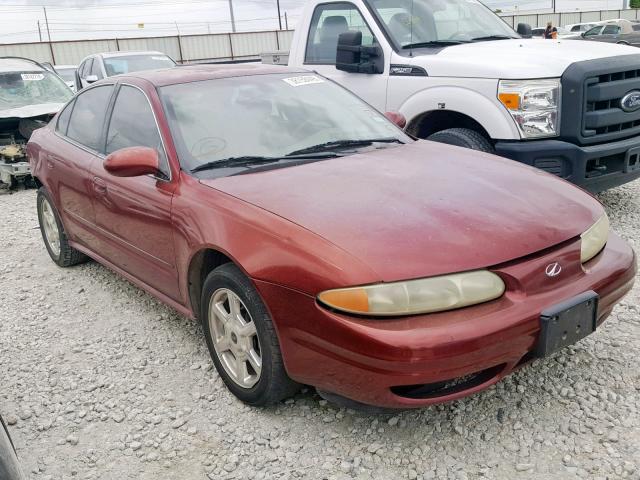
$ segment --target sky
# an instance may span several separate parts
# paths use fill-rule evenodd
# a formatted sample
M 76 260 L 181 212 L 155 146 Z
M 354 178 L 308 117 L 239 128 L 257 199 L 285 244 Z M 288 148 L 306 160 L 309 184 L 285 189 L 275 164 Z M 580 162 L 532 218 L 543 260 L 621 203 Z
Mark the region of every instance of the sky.
M 229 32 L 231 28 L 228 0 L 4 0 L 0 0 L 0 43 L 34 42 L 39 40 L 38 21 L 40 21 L 42 38 L 48 40 L 43 7 L 46 7 L 52 41 L 61 40 L 168 35 L 187 34 Z M 278 28 L 276 0 L 233 0 L 237 31 L 273 30 Z M 539 10 L 549 11 L 551 0 L 485 0 L 486 5 L 506 12 Z M 556 8 L 560 11 L 615 9 L 621 8 L 624 0 L 556 0 Z M 283 28 L 285 11 L 290 29 L 294 28 L 305 0 L 280 0 Z

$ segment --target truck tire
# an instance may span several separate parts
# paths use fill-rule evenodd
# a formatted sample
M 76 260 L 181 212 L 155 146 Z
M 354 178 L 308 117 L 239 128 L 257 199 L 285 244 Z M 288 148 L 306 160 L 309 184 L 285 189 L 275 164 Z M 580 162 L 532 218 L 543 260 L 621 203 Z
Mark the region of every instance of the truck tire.
M 41 187 L 38 191 L 37 200 L 37 213 L 41 232 L 45 246 L 52 260 L 60 267 L 68 267 L 88 261 L 87 256 L 69 245 L 66 233 L 64 227 L 49 195 L 45 188 Z
M 462 147 L 489 153 L 495 153 L 495 151 L 488 139 L 476 131 L 464 128 L 450 128 L 430 135 L 427 139 L 433 141 Z
M 227 263 L 213 270 L 205 279 L 201 300 L 201 318 L 206 341 L 213 362 L 220 376 L 230 391 L 243 402 L 253 406 L 264 406 L 275 403 L 293 395 L 301 386 L 289 378 L 285 369 L 277 335 L 269 313 L 252 283 L 234 263 Z

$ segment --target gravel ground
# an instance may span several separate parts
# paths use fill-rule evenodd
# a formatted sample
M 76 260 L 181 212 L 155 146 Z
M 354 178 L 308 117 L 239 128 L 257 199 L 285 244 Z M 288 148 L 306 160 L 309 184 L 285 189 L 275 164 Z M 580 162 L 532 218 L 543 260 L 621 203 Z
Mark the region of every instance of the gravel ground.
M 26 472 L 33 479 L 313 479 L 460 479 L 483 478 L 506 479 L 640 479 L 640 282 L 599 331 L 573 347 L 521 370 L 483 393 L 447 405 L 388 415 L 366 414 L 333 407 L 309 389 L 275 407 L 264 409 L 247 408 L 228 393 L 212 366 L 199 325 L 180 316 L 102 266 L 92 263 L 65 270 L 58 268 L 48 259 L 37 226 L 34 190 L 0 195 L 0 292 L 0 411 L 6 416 Z M 640 181 L 601 195 L 615 230 L 640 248 Z

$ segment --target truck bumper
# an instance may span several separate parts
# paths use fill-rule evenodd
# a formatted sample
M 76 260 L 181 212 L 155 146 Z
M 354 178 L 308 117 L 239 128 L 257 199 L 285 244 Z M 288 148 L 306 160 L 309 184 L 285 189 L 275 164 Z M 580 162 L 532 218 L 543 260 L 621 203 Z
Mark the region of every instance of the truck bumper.
M 624 184 L 640 177 L 640 136 L 619 141 L 590 146 L 580 146 L 559 140 L 511 141 L 498 141 L 495 146 L 497 154 L 538 168 L 561 177 L 593 193 Z

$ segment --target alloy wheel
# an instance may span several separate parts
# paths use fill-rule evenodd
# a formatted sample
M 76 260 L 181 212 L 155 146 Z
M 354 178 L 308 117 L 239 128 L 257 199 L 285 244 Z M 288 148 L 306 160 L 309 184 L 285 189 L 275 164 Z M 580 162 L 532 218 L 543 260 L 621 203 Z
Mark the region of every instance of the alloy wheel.
M 60 256 L 60 234 L 54 211 L 47 198 L 43 198 L 41 205 L 41 217 L 46 240 L 53 254 L 56 256 Z
M 209 326 L 215 351 L 225 371 L 234 382 L 239 386 L 247 389 L 252 387 L 259 381 L 262 369 L 262 360 L 260 344 L 256 328 L 250 313 L 238 295 L 226 288 L 220 288 L 213 293 L 209 306 Z

